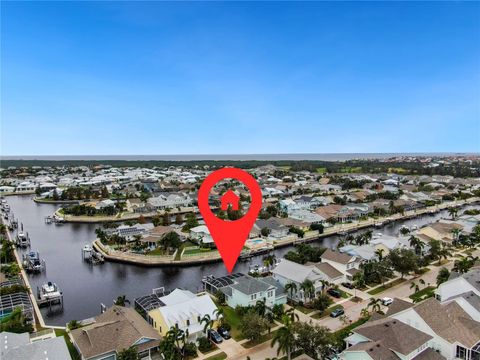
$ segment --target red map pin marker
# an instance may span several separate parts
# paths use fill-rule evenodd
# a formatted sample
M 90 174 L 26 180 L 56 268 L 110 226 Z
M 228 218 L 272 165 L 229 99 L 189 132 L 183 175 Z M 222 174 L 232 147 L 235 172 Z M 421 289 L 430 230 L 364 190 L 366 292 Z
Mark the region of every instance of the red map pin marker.
M 198 194 L 198 206 L 213 239 L 228 271 L 232 272 L 238 258 L 245 242 L 256 220 L 262 205 L 262 194 L 259 186 L 254 177 L 242 170 L 235 168 L 224 168 L 213 172 L 205 179 L 200 188 Z M 214 185 L 226 178 L 236 179 L 246 185 L 249 190 L 251 201 L 249 211 L 241 219 L 233 221 L 226 221 L 218 218 L 211 210 L 209 204 L 209 198 L 210 192 Z M 225 203 L 232 201 L 232 192 L 228 191 L 222 198 L 222 209 Z M 232 204 L 234 208 L 236 204 Z

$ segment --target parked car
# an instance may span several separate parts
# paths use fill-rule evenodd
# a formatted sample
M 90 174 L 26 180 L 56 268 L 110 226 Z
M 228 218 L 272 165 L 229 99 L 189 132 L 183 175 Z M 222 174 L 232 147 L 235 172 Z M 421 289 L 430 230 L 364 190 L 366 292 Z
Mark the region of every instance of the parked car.
M 388 297 L 385 297 L 381 299 L 381 301 L 384 306 L 388 306 L 393 303 L 393 299 Z
M 222 337 L 227 340 L 231 338 L 231 336 L 228 330 L 225 329 L 221 327 L 217 329 L 217 331 L 221 336 Z
M 332 311 L 330 314 L 331 317 L 334 318 L 338 317 L 344 314 L 345 313 L 343 307 L 339 307 L 341 308 L 338 308 Z
M 223 341 L 223 339 L 216 330 L 210 329 L 208 331 L 208 338 L 216 344 L 222 343 Z
M 333 297 L 337 298 L 341 298 L 341 292 L 339 290 L 332 288 L 331 288 L 327 290 L 327 293 Z
M 354 285 L 351 283 L 347 282 L 343 282 L 341 285 L 345 287 L 345 288 L 352 289 L 354 288 Z

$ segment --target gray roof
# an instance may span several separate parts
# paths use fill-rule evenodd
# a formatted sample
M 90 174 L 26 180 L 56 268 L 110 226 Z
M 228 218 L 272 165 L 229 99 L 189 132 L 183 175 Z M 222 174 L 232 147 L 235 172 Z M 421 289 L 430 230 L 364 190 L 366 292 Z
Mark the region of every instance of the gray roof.
M 273 230 L 280 230 L 285 228 L 285 226 L 276 218 L 271 218 L 267 219 L 259 219 L 255 222 L 255 226 L 256 226 L 260 229 L 267 228 Z
M 19 334 L 7 332 L 0 332 L 0 354 L 2 359 L 9 350 L 16 347 L 28 344 L 30 339 L 28 333 Z
M 398 298 L 394 298 L 392 303 L 388 308 L 387 315 L 390 317 L 394 314 L 405 310 L 409 308 L 413 307 L 414 304 Z
M 38 341 L 31 343 L 29 341 L 25 344 L 15 346 L 8 342 L 8 347 L 5 353 L 2 349 L 2 360 L 23 360 L 27 359 L 44 360 L 67 360 L 71 359 L 67 346 L 63 337 L 55 337 L 55 338 Z M 11 334 L 7 333 L 8 339 L 9 341 L 11 338 Z M 4 343 L 4 333 L 2 333 L 2 343 Z M 29 338 L 28 334 L 19 334 L 21 335 L 25 335 Z
M 478 268 L 472 269 L 472 270 L 462 276 L 465 280 L 469 282 L 473 287 L 480 291 L 480 267 Z
M 280 283 L 280 282 L 276 280 L 272 277 L 271 276 L 267 276 L 260 279 L 260 281 L 264 282 L 275 287 L 276 289 L 276 297 L 285 293 L 285 289 L 284 288 Z
M 249 295 L 255 294 L 259 292 L 266 291 L 273 286 L 250 276 L 246 275 L 246 276 L 236 279 L 236 283 L 231 285 L 231 289 L 232 288 L 242 293 Z
M 480 311 L 480 296 L 476 294 L 476 293 L 472 291 L 467 291 L 469 292 L 462 293 L 451 297 L 445 300 L 445 302 L 448 301 L 456 299 L 456 298 L 461 297 L 466 301 L 473 307 L 478 311 Z
M 430 348 L 427 348 L 415 357 L 414 356 L 413 360 L 445 360 L 446 358 L 444 357 L 438 352 L 432 348 L 428 347 Z
M 403 355 L 407 355 L 429 341 L 433 337 L 406 324 L 396 319 L 385 318 L 374 321 L 370 321 L 352 331 L 367 338 L 372 341 L 379 341 L 389 349 L 393 350 Z

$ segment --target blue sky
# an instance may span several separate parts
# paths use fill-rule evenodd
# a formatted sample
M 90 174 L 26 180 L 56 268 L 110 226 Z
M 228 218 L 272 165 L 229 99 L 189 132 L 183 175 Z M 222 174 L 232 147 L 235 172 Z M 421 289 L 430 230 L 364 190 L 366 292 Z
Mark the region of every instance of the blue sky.
M 309 3 L 199 3 L 3 2 L 1 12 L 1 91 L 1 155 L 65 155 L 277 153 L 401 152 L 480 152 L 480 4 L 463 2 Z

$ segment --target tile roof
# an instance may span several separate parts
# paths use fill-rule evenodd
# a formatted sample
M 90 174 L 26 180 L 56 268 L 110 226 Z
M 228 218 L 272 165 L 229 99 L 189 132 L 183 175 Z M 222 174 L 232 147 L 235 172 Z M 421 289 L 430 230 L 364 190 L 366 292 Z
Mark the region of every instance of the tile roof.
M 413 307 L 414 304 L 398 298 L 394 298 L 392 304 L 391 303 L 388 307 L 387 316 L 392 316 L 392 315 L 400 312 L 409 308 Z
M 412 307 L 417 313 L 428 325 L 435 333 L 451 343 L 458 342 L 468 347 L 472 347 L 479 342 L 480 336 L 480 323 L 472 319 L 456 302 L 452 302 L 443 305 L 434 298 L 430 298 Z
M 360 352 L 362 351 L 366 353 L 374 360 L 398 360 L 399 358 L 380 341 L 370 341 L 366 342 L 362 342 L 352 346 L 346 349 L 345 352 Z
M 343 274 L 331 265 L 328 263 L 317 263 L 316 262 L 315 267 L 331 279 L 335 279 L 339 277 L 343 276 Z
M 160 339 L 159 335 L 134 309 L 117 306 L 113 306 L 105 312 L 95 318 L 95 323 L 71 331 L 71 335 L 84 358 L 88 359 L 97 355 L 108 353 L 114 351 L 118 352 L 130 347 L 136 342 L 143 338 L 148 338 L 153 340 L 142 345 L 140 349 L 157 346 Z
M 237 290 L 242 293 L 249 295 L 255 294 L 259 292 L 266 291 L 272 287 L 272 285 L 262 281 L 257 280 L 257 279 L 247 275 L 243 277 L 237 279 L 235 284 L 230 285 L 231 288 Z
M 321 259 L 324 260 L 328 260 L 334 262 L 336 262 L 342 264 L 346 264 L 350 262 L 354 257 L 350 255 L 336 251 L 329 249 L 328 249 L 322 254 Z
M 389 318 L 384 318 L 374 321 L 370 321 L 355 329 L 352 331 L 367 338 L 372 341 L 379 341 L 389 349 L 393 350 L 403 355 L 407 355 L 429 341 L 432 337 L 398 320 Z

